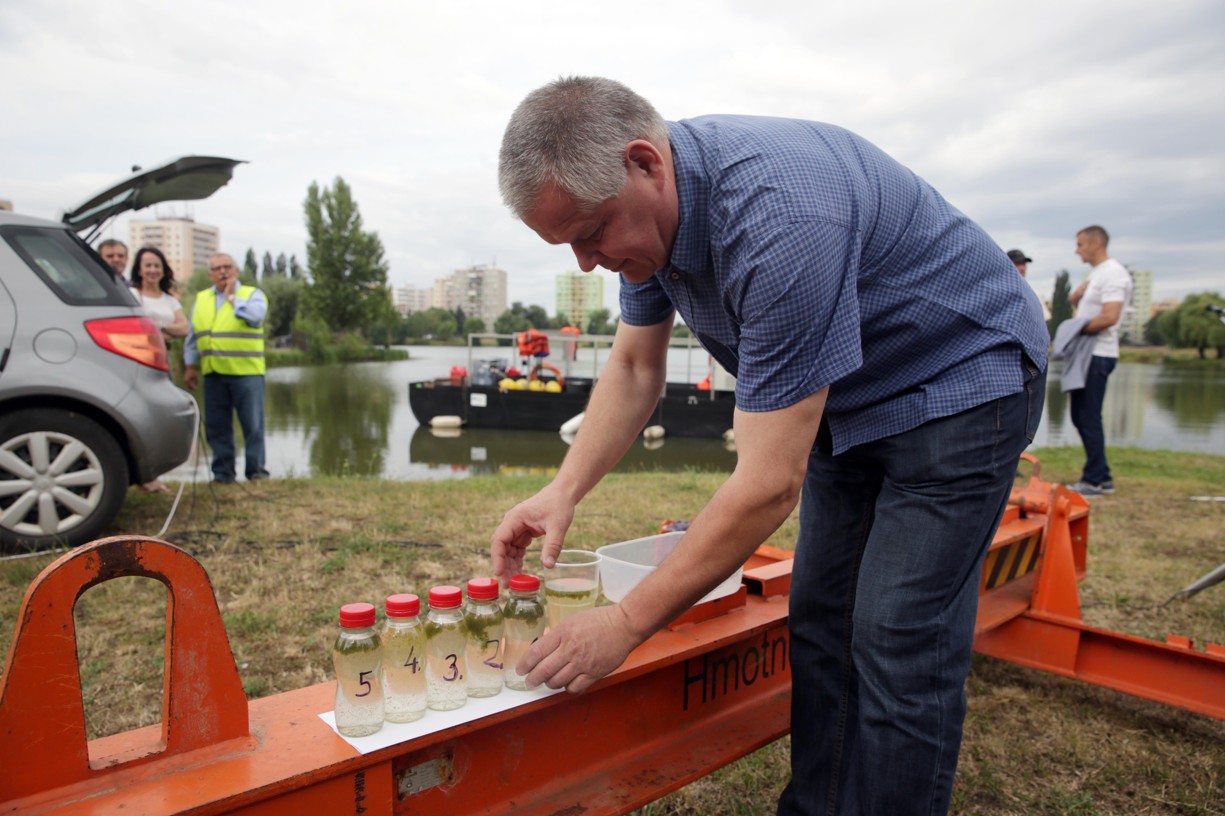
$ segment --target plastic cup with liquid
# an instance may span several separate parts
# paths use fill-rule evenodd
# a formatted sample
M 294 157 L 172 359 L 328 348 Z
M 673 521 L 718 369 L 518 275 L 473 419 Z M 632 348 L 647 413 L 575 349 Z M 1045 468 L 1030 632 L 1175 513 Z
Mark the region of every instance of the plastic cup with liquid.
M 549 626 L 554 627 L 571 614 L 594 607 L 599 595 L 599 567 L 601 556 L 596 553 L 582 550 L 561 550 L 554 568 L 543 570 L 546 617 Z

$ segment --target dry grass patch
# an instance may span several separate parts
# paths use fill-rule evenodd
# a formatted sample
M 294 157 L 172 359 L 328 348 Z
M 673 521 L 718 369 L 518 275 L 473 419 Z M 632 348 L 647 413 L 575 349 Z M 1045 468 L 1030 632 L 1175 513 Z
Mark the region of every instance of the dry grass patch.
M 542 476 L 417 483 L 340 479 L 285 480 L 198 491 L 184 502 L 166 538 L 197 556 L 210 575 L 248 696 L 257 697 L 328 680 L 337 608 L 354 599 L 377 603 L 392 592 L 426 593 L 430 586 L 488 574 L 488 537 L 507 509 L 546 483 Z M 968 682 L 969 710 L 953 810 L 962 814 L 1225 814 L 1225 726 L 1220 722 L 988 658 L 977 657 Z M 1225 644 L 1225 584 L 1189 600 L 1161 606 L 1169 595 L 1225 561 L 1225 503 L 1192 503 L 1185 497 L 1225 492 L 1225 458 L 1130 450 L 1110 452 L 1120 491 L 1092 503 L 1089 574 L 1080 588 L 1089 624 L 1158 640 L 1173 632 Z M 130 585 L 115 581 L 87 592 L 77 610 L 91 736 L 125 730 L 158 720 L 165 592 L 151 580 Z M 566 544 L 585 549 L 654 533 L 662 520 L 692 518 L 723 479 L 719 474 L 616 474 L 603 481 L 581 506 Z M 645 814 L 770 814 L 788 777 L 788 742 L 785 738 L 641 810 Z M 25 586 L 54 556 L 0 562 L 0 643 L 9 643 Z M 146 534 L 158 531 L 173 497 L 132 493 L 115 532 Z M 1046 476 L 1069 482 L 1079 473 L 1079 449 L 1041 451 Z M 794 515 L 768 543 L 790 548 L 798 526 Z

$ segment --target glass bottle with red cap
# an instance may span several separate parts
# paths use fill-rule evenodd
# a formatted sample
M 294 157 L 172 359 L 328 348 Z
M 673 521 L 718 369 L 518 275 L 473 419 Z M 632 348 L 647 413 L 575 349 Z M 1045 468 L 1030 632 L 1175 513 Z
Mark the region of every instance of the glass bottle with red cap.
M 468 581 L 468 602 L 465 608 L 464 623 L 467 639 L 467 660 L 469 671 L 467 693 L 469 697 L 490 697 L 500 693 L 503 686 L 502 645 L 503 625 L 503 614 L 500 604 L 500 589 L 498 581 L 492 578 L 478 578 Z
M 433 710 L 452 710 L 465 705 L 467 700 L 466 639 L 463 624 L 462 593 L 459 587 L 445 585 L 432 588 L 428 596 L 429 608 L 425 617 L 426 649 L 426 683 L 427 707 Z
M 527 690 L 526 677 L 517 673 L 516 665 L 534 642 L 544 634 L 546 623 L 545 608 L 539 597 L 540 580 L 532 575 L 520 574 L 509 578 L 509 595 L 504 610 L 504 669 L 503 673 L 505 685 L 512 690 Z
M 397 723 L 409 722 L 422 718 L 427 708 L 425 683 L 426 643 L 425 631 L 419 619 L 420 601 L 416 594 L 394 594 L 385 599 L 386 618 L 381 634 L 383 646 L 383 673 L 386 721 Z
M 382 651 L 380 638 L 375 629 L 376 611 L 374 605 L 367 603 L 350 603 L 341 607 L 339 615 L 340 629 L 333 648 L 333 663 L 336 676 L 335 724 L 338 732 L 347 737 L 367 736 L 381 729 L 384 716 L 384 701 L 381 674 Z

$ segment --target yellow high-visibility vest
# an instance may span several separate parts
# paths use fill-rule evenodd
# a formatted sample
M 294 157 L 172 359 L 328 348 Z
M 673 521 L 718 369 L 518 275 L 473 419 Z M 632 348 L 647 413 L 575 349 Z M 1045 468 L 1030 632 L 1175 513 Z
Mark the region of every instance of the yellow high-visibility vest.
M 254 329 L 235 315 L 233 305 L 224 300 L 219 311 L 216 307 L 216 297 L 213 288 L 199 292 L 193 309 L 192 322 L 203 375 L 213 373 L 235 376 L 265 374 L 264 335 L 262 326 Z M 238 298 L 249 299 L 256 290 L 254 286 L 240 286 L 236 294 Z

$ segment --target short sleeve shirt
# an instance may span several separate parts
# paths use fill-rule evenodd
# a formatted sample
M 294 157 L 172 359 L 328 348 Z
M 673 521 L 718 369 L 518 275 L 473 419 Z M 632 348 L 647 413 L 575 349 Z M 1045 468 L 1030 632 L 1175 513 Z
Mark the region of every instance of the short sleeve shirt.
M 825 414 L 836 453 L 1021 390 L 1024 361 L 1044 370 L 1049 342 L 1038 299 L 1003 252 L 977 225 L 946 202 L 931 186 L 861 137 L 825 123 L 757 117 L 709 116 L 669 124 L 679 200 L 679 224 L 668 265 L 643 284 L 621 283 L 621 318 L 633 325 L 655 325 L 677 311 L 710 354 L 737 377 L 736 407 L 749 412 L 781 410 L 830 385 Z
M 1130 301 L 1134 284 L 1131 275 L 1123 265 L 1114 259 L 1108 258 L 1090 270 L 1087 288 L 1077 306 L 1075 316 L 1091 319 L 1097 316 L 1105 303 L 1121 303 L 1124 311 Z M 1117 358 L 1119 354 L 1120 325 L 1123 319 L 1120 314 L 1120 321 L 1097 333 L 1092 356 Z

